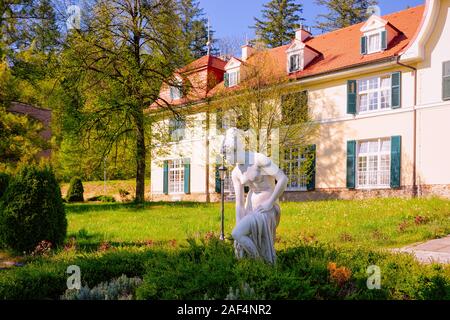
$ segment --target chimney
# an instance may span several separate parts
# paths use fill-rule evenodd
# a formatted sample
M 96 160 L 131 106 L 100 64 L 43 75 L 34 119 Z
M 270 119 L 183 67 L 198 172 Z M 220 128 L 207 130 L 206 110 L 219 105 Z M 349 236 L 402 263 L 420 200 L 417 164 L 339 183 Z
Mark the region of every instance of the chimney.
M 299 41 L 303 42 L 307 39 L 313 35 L 311 33 L 308 29 L 307 31 L 307 27 L 303 25 L 301 25 L 300 28 L 295 31 L 295 36 L 296 40 L 301 40 Z
M 246 61 L 254 52 L 254 48 L 249 44 L 245 44 L 247 45 L 242 46 L 242 55 L 241 57 L 243 61 Z

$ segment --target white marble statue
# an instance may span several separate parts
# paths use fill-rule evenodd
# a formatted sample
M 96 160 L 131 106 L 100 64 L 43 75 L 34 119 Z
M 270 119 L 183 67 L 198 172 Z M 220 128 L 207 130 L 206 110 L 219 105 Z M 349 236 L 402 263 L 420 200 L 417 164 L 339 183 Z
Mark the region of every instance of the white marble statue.
M 236 226 L 232 232 L 237 258 L 247 256 L 253 258 L 261 258 L 270 263 L 275 263 L 276 255 L 274 244 L 276 237 L 276 229 L 280 220 L 280 208 L 277 200 L 283 193 L 287 185 L 287 178 L 281 169 L 269 158 L 261 153 L 249 152 L 244 151 L 240 130 L 231 127 L 226 133 L 223 145 L 227 163 L 234 166 L 232 173 L 232 180 L 236 197 Z M 244 186 L 249 186 L 249 191 L 245 200 Z

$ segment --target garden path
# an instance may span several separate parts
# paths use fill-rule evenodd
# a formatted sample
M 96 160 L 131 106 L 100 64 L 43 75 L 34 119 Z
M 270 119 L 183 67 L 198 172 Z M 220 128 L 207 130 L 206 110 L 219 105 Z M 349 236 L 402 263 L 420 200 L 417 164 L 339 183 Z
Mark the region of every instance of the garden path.
M 404 252 L 413 254 L 418 260 L 424 263 L 430 263 L 434 262 L 441 263 L 450 263 L 450 235 L 443 238 L 431 240 L 426 242 L 407 246 L 399 249 L 394 249 L 394 251 L 399 252 Z

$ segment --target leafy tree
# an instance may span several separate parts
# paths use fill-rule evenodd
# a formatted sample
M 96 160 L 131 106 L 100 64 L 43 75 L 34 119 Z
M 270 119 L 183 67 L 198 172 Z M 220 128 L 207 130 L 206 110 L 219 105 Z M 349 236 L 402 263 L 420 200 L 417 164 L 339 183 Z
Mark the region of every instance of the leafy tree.
M 300 27 L 300 22 L 305 20 L 298 15 L 302 12 L 302 4 L 298 4 L 296 0 L 272 0 L 265 4 L 262 12 L 263 14 L 263 19 L 255 18 L 255 23 L 254 27 L 256 30 L 257 37 L 270 47 L 276 47 L 284 45 L 290 42 L 295 35 L 295 30 Z
M 312 120 L 308 111 L 306 92 L 300 87 L 285 87 L 288 82 L 284 68 L 279 69 L 279 63 L 267 48 L 255 48 L 256 52 L 241 67 L 241 79 L 238 90 L 226 91 L 219 95 L 217 101 L 213 101 L 211 107 L 217 109 L 219 117 L 224 118 L 226 114 L 233 120 L 226 125 L 230 127 L 236 127 L 246 132 L 248 150 L 264 153 L 268 156 L 272 156 L 275 161 L 282 151 L 282 147 L 294 146 L 299 148 L 306 148 L 316 134 L 318 126 Z M 304 163 L 306 168 L 309 163 Z
M 69 83 L 68 88 L 75 90 L 82 96 L 83 103 L 76 106 L 73 113 L 77 120 L 73 122 L 73 128 L 85 142 L 87 146 L 91 145 L 102 150 L 102 158 L 110 154 L 117 144 L 132 146 L 136 167 L 136 202 L 144 201 L 144 188 L 146 171 L 147 147 L 147 126 L 146 122 L 151 121 L 151 117 L 144 117 L 144 110 L 158 99 L 161 86 L 164 82 L 174 85 L 178 85 L 172 77 L 173 71 L 183 65 L 186 55 L 179 43 L 182 39 L 181 23 L 177 14 L 177 2 L 173 0 L 138 0 L 134 1 L 116 0 L 109 1 L 100 0 L 90 9 L 91 15 L 85 30 L 74 30 L 69 34 L 66 46 L 61 58 L 61 81 Z
M 368 10 L 369 7 L 377 4 L 378 0 L 316 0 L 316 4 L 325 7 L 328 11 L 327 13 L 317 15 L 317 23 L 315 27 L 323 32 L 327 32 L 346 27 L 365 21 L 366 21 L 369 15 Z

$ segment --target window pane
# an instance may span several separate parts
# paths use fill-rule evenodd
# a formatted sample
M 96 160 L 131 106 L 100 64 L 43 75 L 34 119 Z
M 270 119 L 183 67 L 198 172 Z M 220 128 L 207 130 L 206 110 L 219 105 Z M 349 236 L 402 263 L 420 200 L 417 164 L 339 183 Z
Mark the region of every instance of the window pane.
M 360 100 L 359 107 L 360 111 L 367 111 L 368 107 L 368 98 L 367 94 L 363 94 L 361 95 L 360 96 Z
M 380 148 L 382 152 L 390 152 L 391 144 L 391 143 L 390 139 L 385 139 L 387 140 L 382 140 L 381 143 L 381 148 Z
M 366 80 L 361 80 L 357 83 L 359 83 L 359 91 L 366 91 L 367 89 L 367 85 L 368 81 Z
M 382 139 L 384 140 L 361 141 L 358 143 L 359 147 L 357 174 L 357 182 L 359 187 L 387 187 L 390 183 L 390 139 Z M 361 155 L 361 151 L 365 151 L 365 153 Z
M 372 52 L 380 51 L 380 34 L 376 33 L 378 34 L 376 34 L 369 36 L 368 41 L 369 39 L 368 51 L 369 53 Z
M 385 109 L 390 108 L 391 103 L 390 102 L 390 90 L 385 90 L 381 91 L 381 109 Z
M 382 77 L 381 80 L 381 87 L 384 88 L 390 88 L 391 86 L 391 78 L 389 77 Z
M 367 153 L 368 151 L 368 142 L 361 142 L 359 145 L 359 153 Z
M 377 89 L 378 87 L 378 78 L 373 78 L 369 80 L 369 89 Z
M 369 98 L 369 110 L 374 110 L 378 109 L 378 92 L 374 92 L 376 93 L 370 93 Z

